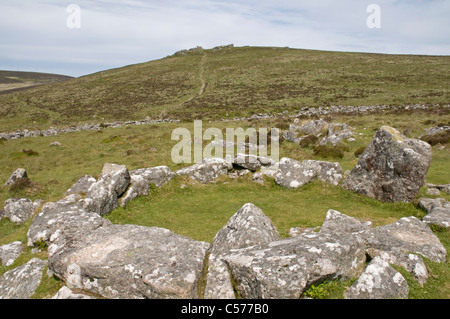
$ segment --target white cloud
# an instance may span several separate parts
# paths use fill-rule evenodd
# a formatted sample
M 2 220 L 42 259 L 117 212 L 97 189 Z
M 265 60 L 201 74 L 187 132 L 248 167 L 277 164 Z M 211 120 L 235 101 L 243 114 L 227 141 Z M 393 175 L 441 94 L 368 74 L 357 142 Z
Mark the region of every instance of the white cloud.
M 326 50 L 418 54 L 450 54 L 450 32 L 447 21 L 450 10 L 450 1 L 440 0 L 423 1 L 385 0 L 362 1 L 358 0 L 337 1 L 327 0 L 306 1 L 294 0 L 241 0 L 171 0 L 165 1 L 119 0 L 71 0 L 81 7 L 81 29 L 68 29 L 66 25 L 68 3 L 55 0 L 18 0 L 12 1 L 0 0 L 0 69 L 7 69 L 8 65 L 33 64 L 38 68 L 40 64 L 48 69 L 52 62 L 60 68 L 66 64 L 68 74 L 80 75 L 84 73 L 160 58 L 182 49 L 200 45 L 207 47 L 231 43 L 236 45 L 277 46 Z M 382 29 L 368 29 L 366 23 L 367 16 L 366 7 L 374 2 L 381 6 Z

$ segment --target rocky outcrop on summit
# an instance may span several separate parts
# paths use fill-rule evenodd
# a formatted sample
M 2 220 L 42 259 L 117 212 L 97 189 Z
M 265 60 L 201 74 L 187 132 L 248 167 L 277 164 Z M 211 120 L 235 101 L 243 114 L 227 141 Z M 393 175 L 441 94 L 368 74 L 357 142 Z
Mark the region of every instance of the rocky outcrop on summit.
M 415 139 L 409 139 L 402 135 L 395 129 L 384 125 L 375 135 L 371 142 L 361 156 L 357 164 L 343 183 L 344 188 L 375 199 L 386 202 L 410 202 L 415 198 L 421 188 L 425 183 L 425 178 L 431 162 L 431 146 L 425 142 Z
M 56 275 L 66 282 L 69 288 L 77 288 L 87 290 L 108 298 L 123 298 L 130 299 L 141 298 L 162 299 L 174 298 L 178 299 L 183 298 L 189 299 L 197 297 L 197 284 L 201 276 L 205 257 L 209 244 L 177 235 L 165 229 L 132 225 L 112 225 L 98 229 L 85 236 L 74 238 L 63 245 L 51 244 L 49 248 L 49 267 Z
M 230 219 L 227 224 L 216 235 L 213 241 L 208 262 L 209 267 L 207 277 L 207 282 L 205 290 L 205 298 L 210 299 L 234 299 L 235 297 L 231 283 L 231 279 L 227 268 L 222 259 L 233 249 L 237 249 L 255 245 L 258 245 L 281 239 L 280 235 L 270 219 L 263 213 L 261 209 L 250 203 L 247 203 L 234 215 Z
M 282 158 L 280 161 L 278 170 L 274 177 L 277 184 L 289 188 L 298 188 L 316 179 L 329 183 L 336 186 L 338 185 L 343 176 L 342 169 L 339 163 L 333 163 L 320 161 L 308 160 L 301 162 L 288 158 Z
M 33 258 L 27 263 L 9 271 L 0 277 L 0 299 L 30 299 L 35 292 L 41 281 L 43 270 L 47 263 L 47 262 L 37 258 Z

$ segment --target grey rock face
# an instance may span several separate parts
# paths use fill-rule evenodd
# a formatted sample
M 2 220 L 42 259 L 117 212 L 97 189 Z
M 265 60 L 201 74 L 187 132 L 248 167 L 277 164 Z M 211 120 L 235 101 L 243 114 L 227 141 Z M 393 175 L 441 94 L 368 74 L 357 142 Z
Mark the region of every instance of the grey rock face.
M 346 215 L 334 210 L 329 210 L 323 223 L 320 229 L 319 233 L 324 234 L 328 234 L 332 235 L 337 236 L 348 234 L 355 234 L 353 235 L 361 234 L 363 232 L 371 229 L 372 223 L 370 222 L 365 222 L 355 218 Z
M 204 184 L 212 182 L 220 176 L 228 174 L 229 167 L 229 163 L 222 159 L 205 159 L 201 162 L 193 165 L 176 171 L 175 173 L 178 175 L 188 175 L 191 179 L 196 180 Z
M 108 227 L 103 227 L 82 238 L 73 238 L 70 243 L 56 247 L 49 245 L 49 267 L 55 274 L 66 282 L 69 288 L 77 288 L 84 289 L 109 298 L 197 298 L 197 284 L 202 272 L 206 252 L 210 245 L 204 242 L 199 242 L 175 234 L 165 229 L 130 225 L 112 225 Z
M 126 206 L 128 202 L 139 196 L 148 195 L 152 183 L 157 187 L 161 187 L 168 182 L 174 178 L 176 174 L 171 171 L 169 167 L 165 166 L 161 166 L 159 167 L 138 169 L 130 172 L 131 181 L 131 185 L 121 199 L 119 199 L 119 203 L 122 207 Z
M 409 202 L 413 200 L 418 193 L 420 189 L 425 183 L 425 178 L 431 162 L 431 145 L 419 140 L 406 138 L 396 130 L 387 126 L 383 126 L 375 135 L 370 144 L 361 156 L 357 164 L 350 174 L 343 182 L 343 187 L 348 190 L 386 202 Z
M 234 299 L 234 294 L 228 270 L 222 259 L 232 250 L 250 246 L 263 244 L 280 239 L 281 237 L 270 219 L 263 213 L 261 209 L 252 204 L 247 203 L 234 215 L 230 219 L 227 224 L 218 232 L 213 241 L 209 259 L 209 266 L 207 278 L 207 283 L 205 291 L 205 298 L 220 299 Z
M 375 257 L 366 268 L 364 272 L 345 294 L 346 299 L 408 299 L 409 289 L 408 284 L 402 275 L 389 265 L 389 263 L 380 257 Z
M 18 241 L 5 245 L 1 246 L 0 247 L 0 262 L 1 262 L 3 266 L 8 267 L 14 263 L 14 262 L 17 258 L 22 252 L 23 246 L 22 242 Z
M 422 199 L 419 201 L 419 205 L 427 210 L 428 214 L 422 219 L 424 223 L 430 226 L 434 225 L 448 229 L 450 229 L 450 203 L 444 199 L 439 198 L 437 199 Z
M 43 270 L 47 263 L 47 262 L 40 259 L 34 258 L 27 263 L 5 273 L 0 279 L 0 299 L 29 299 L 34 293 L 41 281 Z
M 18 168 L 16 171 L 15 170 L 6 182 L 5 182 L 4 186 L 10 186 L 22 179 L 27 179 L 28 177 L 26 170 L 22 168 Z
M 365 245 L 360 238 L 353 236 L 343 236 L 336 238 L 326 234 L 306 233 L 296 237 L 272 242 L 266 245 L 241 249 L 232 251 L 224 260 L 228 267 L 236 285 L 237 290 L 242 298 L 272 298 L 276 299 L 299 298 L 307 287 L 322 280 L 340 277 L 345 278 L 352 278 L 358 276 L 363 271 L 365 263 Z
M 343 123 L 333 124 L 335 123 L 331 123 L 330 122 L 327 136 L 321 139 L 320 143 L 321 145 L 325 145 L 329 143 L 335 146 L 345 139 L 348 139 L 354 136 L 354 135 L 351 129 L 347 124 Z
M 68 196 L 68 195 L 77 194 L 84 195 L 88 193 L 89 189 L 93 184 L 97 182 L 97 180 L 93 177 L 89 175 L 86 175 L 82 177 L 67 191 L 65 195 Z
M 95 299 L 94 297 L 88 296 L 84 294 L 79 294 L 73 293 L 71 289 L 66 286 L 64 286 L 51 298 L 54 299 Z
M 274 165 L 275 165 L 275 161 L 269 158 L 248 154 L 247 154 L 240 153 L 235 156 L 234 161 L 233 163 L 238 166 L 247 169 L 254 172 L 259 169 L 263 167 L 268 167 Z
M 403 218 L 392 224 L 384 226 L 377 227 L 365 233 L 364 236 L 368 249 L 367 250 L 368 254 L 373 257 L 383 254 L 385 261 L 388 258 L 389 263 L 403 267 L 414 275 L 420 284 L 424 284 L 427 280 L 428 274 L 421 255 L 435 262 L 445 262 L 447 254 L 446 250 L 439 240 L 433 233 L 426 224 L 414 217 Z
M 107 215 L 119 206 L 118 201 L 117 193 L 113 186 L 103 180 L 99 180 L 99 181 L 91 185 L 86 196 L 83 200 L 85 211 L 95 212 L 102 216 Z
M 128 187 L 130 183 L 130 176 L 128 170 L 125 165 L 121 165 L 106 163 L 103 168 L 102 172 L 98 180 L 112 186 L 112 187 L 116 193 L 117 197 L 119 197 L 125 192 Z
M 71 195 L 55 203 L 46 203 L 40 213 L 35 216 L 27 234 L 28 242 L 28 246 L 32 246 L 37 243 L 42 241 L 49 245 L 52 243 L 51 239 L 62 241 L 72 238 L 82 237 L 101 227 L 107 226 L 111 224 L 108 220 L 101 218 L 97 213 L 85 211 L 83 205 L 80 201 L 81 195 Z
M 28 220 L 39 206 L 42 202 L 41 200 L 37 200 L 33 202 L 33 201 L 29 199 L 19 198 L 12 198 L 5 201 L 4 212 L 4 216 L 10 219 L 14 223 L 18 224 L 22 224 Z
M 296 127 L 295 130 L 300 132 L 304 134 L 305 135 L 318 135 L 322 133 L 326 133 L 328 131 L 329 127 L 329 123 L 323 120 L 324 119 L 321 119 L 317 120 L 309 121 L 301 125 Z
M 301 163 L 295 160 L 287 158 L 282 158 L 279 164 L 279 168 L 275 176 L 276 183 L 284 187 L 291 188 L 298 188 L 316 179 L 329 183 L 333 185 L 338 185 L 343 176 L 342 173 L 342 169 L 339 163 L 333 163 L 309 160 L 301 162 Z

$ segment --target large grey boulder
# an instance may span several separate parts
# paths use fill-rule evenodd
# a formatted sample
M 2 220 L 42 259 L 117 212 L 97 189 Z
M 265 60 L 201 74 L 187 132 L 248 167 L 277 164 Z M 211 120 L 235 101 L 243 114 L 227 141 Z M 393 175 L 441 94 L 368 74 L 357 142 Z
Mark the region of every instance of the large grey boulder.
M 108 227 L 102 227 L 82 237 L 76 237 L 62 245 L 49 245 L 49 268 L 55 275 L 64 280 L 69 288 L 83 289 L 110 298 L 178 298 L 184 298 L 189 299 L 198 297 L 197 284 L 202 274 L 205 256 L 210 244 L 203 242 L 199 242 L 173 233 L 168 230 L 160 228 L 131 225 L 112 225 Z
M 41 204 L 42 200 L 33 201 L 29 199 L 23 198 L 12 198 L 5 201 L 4 212 L 4 216 L 14 223 L 19 225 L 25 222 L 30 219 L 34 212 Z
M 67 195 L 66 196 L 74 194 L 86 195 L 88 193 L 89 189 L 93 184 L 97 182 L 97 180 L 93 177 L 89 175 L 86 175 L 82 177 L 68 190 L 67 191 L 65 195 Z
M 229 162 L 223 159 L 216 158 L 214 159 L 205 159 L 200 162 L 193 165 L 176 171 L 175 173 L 178 175 L 187 175 L 192 179 L 200 182 L 204 184 L 213 182 L 216 179 L 222 175 L 227 175 L 229 168 Z
M 242 153 L 238 153 L 235 157 L 233 163 L 239 167 L 247 169 L 254 172 L 259 169 L 263 167 L 269 167 L 275 165 L 275 161 L 271 159 L 266 157 L 248 154 Z
M 291 188 L 298 188 L 316 179 L 329 183 L 336 186 L 338 185 L 343 176 L 342 169 L 339 163 L 333 163 L 320 161 L 308 160 L 301 162 L 301 163 L 293 159 L 287 158 L 282 158 L 279 164 L 279 168 L 275 176 L 276 183 L 284 187 Z
M 294 131 L 297 131 L 304 134 L 305 135 L 317 135 L 326 133 L 328 131 L 330 124 L 322 119 L 318 119 L 320 120 L 314 120 L 308 121 L 299 126 L 295 127 L 294 126 Z
M 390 264 L 401 266 L 413 274 L 418 281 L 422 285 L 427 281 L 428 275 L 425 265 L 421 256 L 428 258 L 433 261 L 442 263 L 446 261 L 447 253 L 445 248 L 437 237 L 433 233 L 427 225 L 415 217 L 405 217 L 391 224 L 374 228 L 366 232 L 364 236 L 366 242 L 368 254 L 372 257 L 383 255 L 385 260 L 388 260 Z
M 230 276 L 223 259 L 231 250 L 256 245 L 265 244 L 282 238 L 270 219 L 265 215 L 261 209 L 250 203 L 247 203 L 234 215 L 230 219 L 227 224 L 217 233 L 212 243 L 208 264 L 209 265 L 207 277 L 207 282 L 205 290 L 205 298 L 210 299 L 231 299 L 235 298 Z
M 43 270 L 47 263 L 47 262 L 37 258 L 34 258 L 25 264 L 7 272 L 0 278 L 0 299 L 30 299 L 35 292 L 41 281 Z
M 308 232 L 292 238 L 271 242 L 265 245 L 234 250 L 224 259 L 231 273 L 235 287 L 241 297 L 245 299 L 254 298 L 282 299 L 299 298 L 309 286 L 327 279 L 340 278 L 349 279 L 359 276 L 363 271 L 366 259 L 364 242 L 358 237 L 349 235 L 343 235 L 338 238 L 326 234 L 312 233 Z
M 320 229 L 319 233 L 332 235 L 337 237 L 343 235 L 347 234 L 358 235 L 363 238 L 364 233 L 372 228 L 372 223 L 363 221 L 346 215 L 334 210 L 329 210 L 326 215 L 325 219 Z
M 364 272 L 345 294 L 346 299 L 408 299 L 409 287 L 404 277 L 391 266 L 382 257 L 376 256 L 367 267 Z
M 127 203 L 139 196 L 148 196 L 150 188 L 152 183 L 157 187 L 161 187 L 168 182 L 174 178 L 177 175 L 171 171 L 169 167 L 165 166 L 158 166 L 160 167 L 138 169 L 130 171 L 131 183 L 128 189 L 124 195 L 119 199 L 120 206 L 125 207 Z
M 70 195 L 59 201 L 46 203 L 43 207 L 41 212 L 36 215 L 27 233 L 28 243 L 30 247 L 37 243 L 44 242 L 49 246 L 51 243 L 51 237 L 54 240 L 59 237 L 62 246 L 65 238 L 73 238 L 82 237 L 101 227 L 110 226 L 111 222 L 101 217 L 97 213 L 86 211 L 83 207 L 83 203 L 80 201 L 81 195 Z
M 427 215 L 421 220 L 426 224 L 430 226 L 434 225 L 440 227 L 444 228 L 448 230 L 450 227 L 450 203 L 446 200 L 441 198 L 433 199 L 424 198 L 419 201 L 419 206 L 423 208 L 427 211 Z
M 91 185 L 86 196 L 82 201 L 86 211 L 95 212 L 100 215 L 103 216 L 110 214 L 111 212 L 119 206 L 117 193 L 113 186 L 109 183 L 102 180 L 100 180 L 95 183 Z
M 344 181 L 342 186 L 344 188 L 375 199 L 386 202 L 408 202 L 413 201 L 420 189 L 425 183 L 425 178 L 431 162 L 432 150 L 430 145 L 420 140 L 407 138 L 395 129 L 384 125 L 375 135 L 371 142 L 361 156 L 357 164 L 350 174 Z
M 9 186 L 13 185 L 21 180 L 28 179 L 28 176 L 26 170 L 23 168 L 18 168 L 18 169 L 14 171 L 7 181 L 5 182 L 4 186 Z
M 19 241 L 17 241 L 1 246 L 0 247 L 0 260 L 1 264 L 5 267 L 8 267 L 12 265 L 17 258 L 22 252 L 23 248 L 23 243 Z
M 116 193 L 117 197 L 119 197 L 125 192 L 128 187 L 130 183 L 131 178 L 130 177 L 129 172 L 125 165 L 121 165 L 106 163 L 103 168 L 102 172 L 98 179 L 100 183 L 101 181 L 109 185 L 113 188 Z

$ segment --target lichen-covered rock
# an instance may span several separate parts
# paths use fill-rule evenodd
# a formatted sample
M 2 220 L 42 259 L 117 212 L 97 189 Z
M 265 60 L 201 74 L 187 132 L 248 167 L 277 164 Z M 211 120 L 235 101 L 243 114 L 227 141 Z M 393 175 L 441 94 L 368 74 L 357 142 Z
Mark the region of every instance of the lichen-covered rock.
M 100 180 L 95 183 L 91 185 L 85 198 L 82 200 L 85 210 L 91 212 L 95 212 L 102 216 L 110 214 L 110 213 L 119 206 L 118 201 L 117 192 L 112 185 L 107 182 L 103 180 Z
M 275 176 L 276 183 L 284 187 L 291 188 L 298 188 L 316 179 L 329 183 L 333 185 L 337 186 L 342 178 L 342 169 L 339 163 L 333 163 L 320 161 L 308 160 L 301 162 L 288 158 L 282 158 L 279 164 L 279 168 Z
M 84 294 L 74 293 L 71 289 L 66 286 L 64 286 L 51 298 L 54 299 L 96 299 L 92 297 Z
M 27 179 L 28 177 L 26 170 L 22 168 L 18 168 L 18 169 L 14 171 L 7 181 L 5 182 L 4 186 L 9 186 L 13 185 L 17 182 L 24 179 Z
M 98 179 L 99 181 L 109 185 L 113 188 L 116 193 L 117 197 L 119 197 L 125 192 L 128 187 L 130 183 L 130 177 L 129 172 L 125 165 L 121 165 L 106 163 L 103 168 L 102 172 Z
M 169 167 L 165 166 L 158 166 L 160 167 L 138 169 L 130 171 L 131 183 L 128 189 L 124 195 L 119 199 L 120 206 L 125 207 L 128 202 L 139 196 L 148 196 L 150 188 L 152 183 L 157 187 L 161 187 L 168 182 L 174 178 L 176 174 L 171 171 Z
M 328 234 L 336 236 L 339 236 L 343 234 L 353 234 L 357 235 L 363 232 L 371 229 L 372 223 L 370 222 L 365 222 L 355 218 L 346 215 L 334 210 L 329 210 L 323 223 L 320 229 L 319 233 L 324 234 Z
M 35 292 L 41 281 L 43 270 L 47 263 L 47 262 L 37 258 L 34 258 L 25 264 L 9 271 L 0 277 L 0 299 L 30 299 Z
M 234 161 L 233 163 L 238 166 L 243 168 L 248 169 L 254 172 L 262 167 L 267 167 L 271 166 L 275 164 L 275 161 L 269 158 L 265 157 L 248 154 L 244 154 L 240 153 L 235 156 Z
M 419 206 L 423 207 L 428 213 L 422 220 L 426 224 L 430 226 L 434 225 L 440 227 L 444 228 L 448 230 L 450 227 L 450 202 L 444 199 L 439 198 L 435 199 L 421 199 L 419 202 Z
M 84 210 L 80 195 L 70 195 L 65 198 L 57 202 L 46 203 L 43 207 L 41 212 L 35 216 L 27 234 L 28 242 L 28 246 L 32 246 L 37 243 L 44 242 L 50 246 L 52 235 L 54 240 L 59 236 L 59 240 L 63 242 L 63 238 L 82 237 L 96 229 L 110 225 L 111 222 L 99 216 L 97 213 Z
M 343 123 L 333 124 L 335 123 L 330 123 L 327 136 L 323 137 L 320 142 L 321 145 L 325 145 L 329 143 L 335 146 L 345 139 L 348 139 L 354 136 L 354 134 L 351 129 L 347 124 Z
M 5 245 L 1 246 L 0 247 L 0 261 L 3 266 L 8 267 L 12 265 L 17 258 L 22 252 L 23 246 L 22 242 L 18 241 Z
M 261 209 L 250 203 L 247 203 L 234 215 L 230 219 L 227 224 L 216 235 L 213 241 L 208 264 L 209 265 L 207 279 L 207 284 L 205 290 L 205 298 L 211 299 L 231 299 L 235 298 L 228 270 L 222 259 L 233 249 L 243 248 L 254 245 L 258 245 L 281 239 L 281 237 L 271 220 L 263 213 Z
M 349 279 L 360 275 L 364 268 L 366 259 L 364 242 L 358 237 L 349 235 L 343 235 L 337 238 L 327 234 L 305 233 L 293 238 L 286 239 L 259 246 L 233 250 L 224 260 L 229 269 L 239 295 L 245 299 L 261 298 L 276 299 L 299 298 L 308 286 L 326 279 L 341 278 Z
M 408 299 L 409 287 L 404 277 L 391 266 L 390 266 L 388 262 L 377 256 L 372 260 L 363 273 L 353 285 L 349 289 L 345 294 L 346 299 Z
M 406 138 L 395 129 L 384 125 L 375 135 L 371 142 L 361 156 L 357 164 L 348 177 L 344 180 L 343 185 L 344 188 L 375 199 L 386 202 L 408 202 L 413 201 L 420 189 L 425 183 L 425 178 L 431 162 L 431 146 L 425 142 L 415 139 Z
M 318 119 L 320 120 L 316 120 L 308 121 L 304 123 L 300 126 L 295 127 L 294 131 L 297 131 L 302 133 L 306 135 L 318 135 L 322 133 L 323 134 L 327 132 L 330 124 L 322 119 Z
M 82 237 L 74 237 L 63 245 L 54 247 L 53 242 L 49 247 L 49 269 L 57 276 L 64 280 L 69 288 L 80 288 L 110 298 L 149 298 L 153 299 L 162 298 L 184 298 L 189 299 L 198 298 L 197 285 L 202 273 L 206 252 L 210 245 L 177 235 L 166 229 L 131 225 L 112 225 L 108 227 L 102 227 Z
M 208 159 L 205 159 L 201 162 L 193 165 L 176 171 L 175 173 L 178 175 L 188 175 L 191 179 L 196 180 L 204 184 L 213 182 L 217 178 L 222 175 L 227 175 L 229 168 L 229 163 L 222 159 L 216 159 L 212 160 Z
M 87 194 L 89 189 L 93 184 L 97 182 L 97 180 L 93 177 L 89 175 L 86 175 L 82 177 L 68 190 L 67 191 L 65 195 L 67 195 L 66 196 L 74 194 L 86 195 Z
M 428 274 L 421 255 L 435 262 L 445 262 L 447 253 L 445 248 L 437 237 L 433 233 L 426 224 L 415 217 L 405 217 L 391 224 L 374 228 L 366 232 L 364 236 L 367 246 L 367 252 L 372 258 L 384 254 L 384 259 L 389 258 L 389 263 L 403 267 L 414 275 L 420 284 L 424 284 L 427 280 Z
M 10 219 L 10 221 L 14 223 L 19 225 L 24 223 L 31 217 L 34 212 L 41 204 L 42 200 L 33 201 L 29 199 L 21 198 L 12 198 L 5 201 L 4 212 L 4 216 Z

